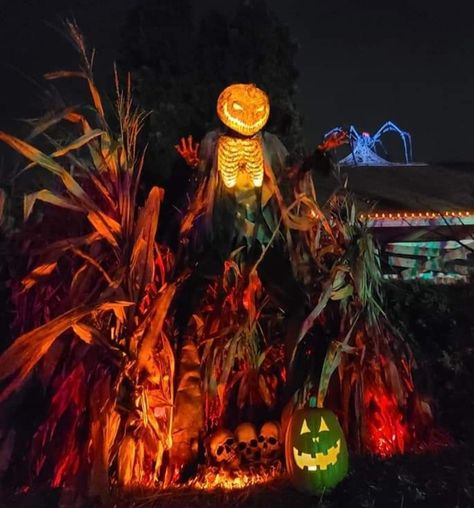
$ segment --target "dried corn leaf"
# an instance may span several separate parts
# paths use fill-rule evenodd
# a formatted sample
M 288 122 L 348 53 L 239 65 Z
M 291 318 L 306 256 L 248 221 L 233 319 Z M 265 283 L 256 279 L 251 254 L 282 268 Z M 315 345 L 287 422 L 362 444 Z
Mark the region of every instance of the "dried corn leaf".
M 135 458 L 133 470 L 133 479 L 136 484 L 143 485 L 145 474 L 145 448 L 143 439 L 139 438 L 136 442 Z
M 141 346 L 139 347 L 138 356 L 138 367 L 140 368 L 146 365 L 153 355 L 154 349 L 161 334 L 162 328 L 170 305 L 176 290 L 176 284 L 170 284 L 163 287 L 152 310 L 152 316 L 149 324 L 144 334 Z M 174 356 L 172 360 L 174 364 Z
M 87 119 L 82 115 L 76 112 L 70 112 L 65 116 L 65 120 L 67 120 L 71 122 L 72 123 L 81 123 L 82 129 L 84 134 L 85 134 L 91 131 L 91 128 L 89 123 Z
M 85 192 L 73 177 L 59 164 L 53 159 L 27 143 L 0 130 L 0 141 L 3 141 L 25 157 L 60 177 L 66 189 L 84 205 L 92 210 L 96 209 L 95 205 L 90 199 Z
M 94 129 L 84 134 L 66 146 L 52 153 L 50 157 L 57 158 L 65 155 L 71 151 L 76 150 L 81 147 L 88 143 L 93 139 L 103 134 L 105 132 L 99 129 Z
M 91 460 L 91 470 L 89 488 L 89 494 L 92 496 L 99 496 L 104 500 L 106 500 L 109 489 L 108 466 L 108 457 L 106 457 L 103 430 L 103 422 L 100 420 L 95 420 L 91 422 L 90 433 L 91 443 L 89 453 Z
M 108 302 L 93 306 L 81 306 L 71 310 L 61 315 L 41 326 L 17 338 L 14 342 L 0 357 L 0 381 L 11 377 L 1 393 L 0 394 L 0 401 L 5 400 L 9 395 L 20 387 L 28 375 L 49 349 L 52 344 L 59 336 L 70 328 L 77 322 L 92 312 L 101 309 L 105 306 L 113 306 L 113 308 L 123 306 L 123 302 Z
M 183 465 L 191 463 L 197 457 L 199 436 L 202 431 L 204 422 L 202 390 L 200 372 L 200 357 L 196 346 L 191 339 L 186 339 L 183 345 L 177 371 L 177 387 L 172 431 L 173 441 L 170 458 L 173 467 L 180 469 Z
M 345 336 L 342 342 L 332 340 L 327 350 L 321 373 L 318 392 L 317 401 L 318 407 L 323 407 L 324 402 L 332 375 L 339 365 L 341 361 L 341 357 L 343 352 L 355 354 L 358 352 L 358 349 L 353 347 L 347 346 L 361 313 L 357 314 Z
M 87 80 L 91 95 L 95 106 L 97 111 L 103 120 L 105 115 L 100 95 L 92 79 L 87 73 L 78 71 L 57 71 L 44 74 L 44 78 L 51 80 L 63 78 L 81 78 Z M 85 46 L 81 45 L 80 51 L 84 59 L 86 58 L 85 50 Z
M 134 241 L 134 245 L 131 257 L 130 274 L 131 287 L 137 300 L 141 297 L 146 286 L 154 280 L 155 270 L 155 239 L 159 217 L 161 201 L 163 197 L 163 190 L 157 187 L 153 187 L 150 192 L 144 207 L 140 212 L 135 229 Z
M 50 245 L 30 252 L 31 257 L 39 255 L 41 258 L 41 262 L 22 280 L 22 284 L 25 289 L 31 289 L 37 282 L 50 275 L 54 270 L 57 264 L 57 262 L 68 250 L 76 248 L 76 246 L 87 245 L 91 244 L 100 238 L 99 233 L 94 233 L 65 240 L 61 240 Z M 75 277 L 79 274 L 77 271 Z
M 103 303 L 99 306 L 99 311 L 113 311 L 114 314 L 117 320 L 122 323 L 126 321 L 125 307 L 129 307 L 135 304 L 133 302 L 125 301 L 116 301 Z
M 77 323 L 72 325 L 72 329 L 77 336 L 87 344 L 92 344 L 95 342 L 102 342 L 100 332 L 94 328 L 84 323 Z
M 78 78 L 86 78 L 86 76 L 84 72 L 78 71 L 68 71 L 62 70 L 64 71 L 57 71 L 46 73 L 43 75 L 45 79 L 51 80 L 65 78 L 69 78 L 73 77 Z
M 90 92 L 95 106 L 101 120 L 105 122 L 105 114 L 100 95 L 94 82 L 91 78 L 92 77 L 88 77 L 87 80 Z
M 119 160 L 119 153 L 120 145 L 110 136 L 105 133 L 102 137 L 99 149 L 100 150 L 100 154 L 105 165 L 104 168 L 108 170 L 109 177 L 113 182 L 117 181 L 119 173 L 120 165 Z M 123 198 L 127 197 L 128 193 L 123 193 L 118 197 Z
M 74 112 L 77 108 L 77 106 L 69 106 L 60 111 L 49 112 L 43 117 L 39 119 L 32 121 L 34 128 L 28 137 L 28 141 L 30 141 L 50 128 L 65 119 L 70 115 L 74 114 Z
M 24 196 L 24 218 L 26 221 L 29 217 L 33 208 L 33 207 L 37 200 L 49 203 L 59 207 L 69 209 L 74 211 L 83 212 L 84 210 L 83 208 L 77 205 L 70 200 L 62 196 L 56 194 L 46 189 L 44 189 Z
M 352 284 L 348 284 L 343 286 L 336 290 L 333 290 L 331 294 L 331 300 L 342 300 L 352 296 L 353 292 L 354 292 Z
M 259 393 L 262 399 L 267 406 L 267 407 L 271 407 L 273 405 L 274 401 L 274 395 L 272 392 L 269 388 L 266 380 L 264 376 L 260 374 L 258 377 L 258 381 Z
M 119 232 L 121 228 L 119 224 L 111 218 L 103 214 L 94 212 L 90 212 L 87 216 L 89 221 L 100 235 L 109 242 L 113 247 L 118 248 L 118 244 L 110 225 L 116 229 L 118 226 Z
M 126 435 L 121 442 L 118 450 L 117 463 L 118 483 L 124 487 L 130 487 L 133 482 L 133 478 L 136 449 L 136 445 L 134 437 L 130 435 Z
M 57 261 L 53 261 L 51 262 L 47 262 L 43 264 L 38 266 L 31 272 L 22 280 L 22 284 L 23 288 L 27 290 L 34 286 L 38 281 L 44 278 L 49 276 L 55 269 L 57 265 Z
M 114 396 L 112 392 L 111 379 L 109 373 L 104 373 L 97 381 L 92 391 L 93 395 L 90 402 L 92 423 L 91 421 L 91 444 L 89 454 L 91 462 L 90 482 L 89 491 L 90 495 L 99 495 L 104 501 L 107 499 L 109 490 L 109 469 L 112 447 L 115 441 L 117 435 L 121 420 L 119 413 L 114 408 Z
M 69 249 L 78 247 L 91 245 L 96 241 L 100 239 L 100 235 L 96 231 L 82 236 L 67 238 L 66 239 L 57 241 L 43 247 L 30 251 L 31 256 L 38 256 L 36 255 L 47 257 L 47 259 L 58 259 L 62 254 L 66 253 Z

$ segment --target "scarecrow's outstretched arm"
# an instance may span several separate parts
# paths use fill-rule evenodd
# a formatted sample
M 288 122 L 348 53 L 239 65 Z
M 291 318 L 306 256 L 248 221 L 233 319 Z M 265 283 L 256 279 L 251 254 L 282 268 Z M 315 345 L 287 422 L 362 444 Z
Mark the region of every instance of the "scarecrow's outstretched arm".
M 330 150 L 335 149 L 345 144 L 348 144 L 350 140 L 349 135 L 347 131 L 341 129 L 332 133 L 328 136 L 324 138 L 322 142 L 318 145 L 317 149 L 326 152 Z
M 317 147 L 314 152 L 303 160 L 303 161 L 296 164 L 290 169 L 290 176 L 295 177 L 302 176 L 311 169 L 317 168 L 325 170 L 331 166 L 330 157 L 329 152 L 345 144 L 349 143 L 349 137 L 347 131 L 338 131 L 325 138 Z
M 194 169 L 198 166 L 200 161 L 199 156 L 199 143 L 195 143 L 191 134 L 186 138 L 181 138 L 179 144 L 174 146 L 176 149 L 190 167 Z

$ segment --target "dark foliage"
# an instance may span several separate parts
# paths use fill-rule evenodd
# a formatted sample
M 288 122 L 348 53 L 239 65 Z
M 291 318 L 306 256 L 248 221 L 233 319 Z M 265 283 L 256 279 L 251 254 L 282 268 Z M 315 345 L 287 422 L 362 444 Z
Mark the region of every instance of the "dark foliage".
M 417 359 L 423 379 L 419 380 L 418 386 L 425 386 L 425 391 L 432 394 L 440 422 L 452 433 L 455 439 L 469 440 L 473 422 L 465 415 L 474 415 L 474 402 L 472 382 L 472 373 L 474 369 L 474 316 L 472 312 L 472 304 L 474 300 L 474 288 L 473 284 L 445 286 L 419 282 L 412 283 L 392 284 L 387 288 L 389 302 L 388 311 L 391 319 L 397 323 L 409 341 Z
M 159 1 L 143 0 L 130 16 L 124 29 L 120 65 L 124 71 L 131 71 L 138 101 L 146 111 L 152 111 L 147 125 L 148 137 L 151 147 L 145 180 L 164 182 L 177 194 L 183 183 L 184 173 L 173 147 L 181 137 L 190 133 L 198 140 L 209 130 L 217 126 L 215 107 L 218 94 L 232 82 L 253 82 L 269 94 L 272 110 L 267 130 L 278 133 L 291 153 L 302 155 L 302 140 L 301 119 L 295 105 L 297 72 L 294 60 L 298 48 L 287 29 L 267 7 L 265 0 L 241 1 L 231 19 L 216 11 L 205 14 L 197 24 L 189 0 L 173 0 Z M 157 162 L 161 170 L 157 174 Z

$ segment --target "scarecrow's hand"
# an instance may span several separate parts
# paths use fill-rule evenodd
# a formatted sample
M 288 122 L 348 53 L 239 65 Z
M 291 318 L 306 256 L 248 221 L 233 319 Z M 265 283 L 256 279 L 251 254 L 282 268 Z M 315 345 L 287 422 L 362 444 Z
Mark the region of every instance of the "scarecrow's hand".
M 194 143 L 192 136 L 190 134 L 187 138 L 183 137 L 180 141 L 178 145 L 174 145 L 176 149 L 190 167 L 194 169 L 198 166 L 200 161 L 198 153 L 199 149 L 199 143 Z
M 321 151 L 324 152 L 337 148 L 345 144 L 349 143 L 349 136 L 347 132 L 343 130 L 341 130 L 333 133 L 325 139 L 323 141 L 317 148 Z

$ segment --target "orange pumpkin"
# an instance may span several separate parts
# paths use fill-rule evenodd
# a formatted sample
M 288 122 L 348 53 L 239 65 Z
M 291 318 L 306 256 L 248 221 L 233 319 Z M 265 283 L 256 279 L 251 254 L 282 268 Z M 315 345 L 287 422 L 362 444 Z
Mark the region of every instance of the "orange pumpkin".
M 228 127 L 238 133 L 245 136 L 252 136 L 261 130 L 267 122 L 270 111 L 269 99 L 265 92 L 264 92 L 253 84 L 232 84 L 223 90 L 219 96 L 217 103 L 217 113 L 220 120 Z

